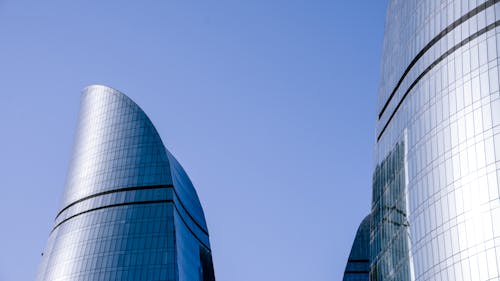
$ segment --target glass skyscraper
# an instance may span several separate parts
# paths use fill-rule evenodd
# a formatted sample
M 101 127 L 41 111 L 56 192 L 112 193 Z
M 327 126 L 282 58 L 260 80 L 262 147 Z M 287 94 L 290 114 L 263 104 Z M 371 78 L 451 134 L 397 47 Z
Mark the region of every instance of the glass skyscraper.
M 370 264 L 369 257 L 370 225 L 370 216 L 368 215 L 362 222 L 359 227 L 356 234 L 351 250 L 346 267 L 344 273 L 343 281 L 369 281 L 369 270 Z
M 500 0 L 389 0 L 386 21 L 379 90 L 374 171 L 373 181 L 372 220 L 370 232 L 370 281 L 444 280 L 457 281 L 500 280 L 500 202 L 499 191 L 500 169 L 500 101 L 499 84 L 500 24 Z
M 179 163 L 165 147 L 157 131 L 145 113 L 130 99 L 116 90 L 103 86 L 90 86 L 84 90 L 81 101 L 81 109 L 72 162 L 68 174 L 65 193 L 45 250 L 36 280 L 160 280 L 211 281 L 215 280 L 208 233 L 203 211 L 195 190 L 189 178 Z

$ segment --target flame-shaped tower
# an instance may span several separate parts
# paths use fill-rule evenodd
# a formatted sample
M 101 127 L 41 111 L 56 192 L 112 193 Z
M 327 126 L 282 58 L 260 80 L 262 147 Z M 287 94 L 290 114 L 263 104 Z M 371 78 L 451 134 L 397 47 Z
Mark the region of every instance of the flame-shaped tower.
M 45 250 L 36 280 L 163 280 L 210 281 L 215 280 L 207 227 L 202 208 L 193 185 L 182 167 L 166 148 L 151 121 L 139 106 L 119 91 L 103 86 L 94 85 L 86 88 L 82 95 L 80 115 L 72 162 L 69 170 L 64 196 Z

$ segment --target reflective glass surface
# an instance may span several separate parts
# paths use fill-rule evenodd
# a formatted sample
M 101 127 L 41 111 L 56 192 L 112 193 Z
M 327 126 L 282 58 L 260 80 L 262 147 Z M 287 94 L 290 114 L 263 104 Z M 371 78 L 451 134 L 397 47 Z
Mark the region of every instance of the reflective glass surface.
M 390 0 L 388 5 L 380 87 L 379 91 L 372 208 L 374 215 L 371 231 L 372 257 L 371 280 L 500 280 L 500 202 L 499 198 L 500 124 L 499 63 L 500 43 L 500 0 Z
M 346 267 L 344 272 L 343 281 L 369 281 L 369 270 L 370 262 L 369 258 L 370 248 L 369 250 L 370 242 L 370 223 L 371 219 L 368 215 L 362 222 L 359 227 L 356 234 L 351 250 Z
M 130 99 L 116 90 L 103 86 L 90 86 L 84 90 L 73 158 L 69 171 L 62 206 L 57 216 L 42 258 L 37 280 L 178 280 L 215 281 L 208 232 L 202 208 L 194 188 L 185 171 L 165 147 L 152 123 L 143 111 Z

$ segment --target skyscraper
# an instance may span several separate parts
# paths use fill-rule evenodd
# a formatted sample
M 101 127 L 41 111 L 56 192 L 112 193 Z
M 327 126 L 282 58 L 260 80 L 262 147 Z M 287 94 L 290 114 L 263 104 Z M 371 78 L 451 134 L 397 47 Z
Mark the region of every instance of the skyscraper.
M 103 86 L 90 86 L 84 90 L 81 101 L 81 109 L 73 157 L 60 210 L 56 217 L 38 273 L 37 280 L 162 280 L 215 281 L 208 232 L 203 211 L 195 190 L 189 178 L 179 163 L 165 147 L 154 126 L 144 112 L 130 99 L 116 90 Z
M 500 205 L 499 188 L 500 166 L 500 98 L 499 90 L 500 16 L 500 0 L 389 0 L 387 13 L 378 101 L 378 108 L 373 186 L 372 221 L 370 240 L 371 254 L 370 280 L 374 281 L 389 280 L 399 281 L 420 280 L 500 280 Z
M 344 272 L 343 281 L 369 281 L 369 271 L 370 263 L 369 258 L 370 224 L 370 215 L 367 215 L 361 223 L 357 231 L 351 250 L 346 267 Z

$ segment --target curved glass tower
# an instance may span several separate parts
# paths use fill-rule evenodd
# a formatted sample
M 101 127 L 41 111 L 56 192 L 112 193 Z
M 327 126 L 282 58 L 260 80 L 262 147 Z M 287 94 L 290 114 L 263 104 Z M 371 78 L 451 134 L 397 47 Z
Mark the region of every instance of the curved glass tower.
M 164 146 L 158 133 L 146 114 L 130 99 L 116 90 L 103 86 L 90 86 L 83 91 L 81 109 L 73 157 L 60 210 L 56 217 L 36 280 L 164 280 L 215 281 L 208 232 L 203 211 L 192 183 L 182 167 Z
M 500 200 L 499 196 L 500 156 L 500 98 L 499 89 L 500 17 L 500 0 L 389 0 L 386 23 L 379 91 L 372 210 L 373 221 L 370 234 L 371 260 L 370 277 L 372 281 L 389 280 L 500 280 Z
M 344 272 L 343 281 L 369 281 L 369 271 L 370 263 L 369 258 L 370 224 L 370 214 L 364 218 L 357 231 L 351 250 L 346 267 Z

